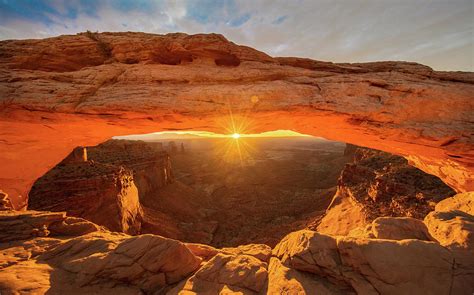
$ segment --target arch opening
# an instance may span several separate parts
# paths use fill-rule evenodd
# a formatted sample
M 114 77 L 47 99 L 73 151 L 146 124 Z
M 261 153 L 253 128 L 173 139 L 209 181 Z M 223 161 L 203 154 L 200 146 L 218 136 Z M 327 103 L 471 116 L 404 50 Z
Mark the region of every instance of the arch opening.
M 95 146 L 77 147 L 63 160 L 35 182 L 29 195 L 28 210 L 66 211 L 70 215 L 85 218 L 110 229 L 134 235 L 151 233 L 187 242 L 207 244 L 216 247 L 236 247 L 243 244 L 260 243 L 273 247 L 287 234 L 299 229 L 310 228 L 324 233 L 347 235 L 350 230 L 364 226 L 379 216 L 408 216 L 422 219 L 439 200 L 455 193 L 435 177 L 410 166 L 404 158 L 379 151 L 349 145 L 288 130 L 276 130 L 259 133 L 239 133 L 245 129 L 230 128 L 227 134 L 192 130 L 169 131 L 119 136 Z

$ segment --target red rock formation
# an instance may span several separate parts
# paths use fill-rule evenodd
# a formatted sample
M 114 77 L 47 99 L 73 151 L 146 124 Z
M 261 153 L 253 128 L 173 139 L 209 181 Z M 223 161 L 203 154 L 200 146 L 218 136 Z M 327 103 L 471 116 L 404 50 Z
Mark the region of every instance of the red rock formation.
M 147 143 L 140 141 L 116 140 L 109 140 L 102 144 L 95 146 L 87 147 L 87 154 L 89 159 L 93 161 L 117 166 L 121 166 L 132 171 L 134 182 L 137 187 L 141 202 L 151 201 L 158 190 L 168 184 L 172 183 L 174 178 L 171 166 L 170 156 L 162 150 L 159 143 Z
M 345 155 L 353 154 L 353 163 L 346 164 L 338 180 L 338 188 L 336 194 L 317 228 L 319 232 L 330 234 L 340 234 L 345 235 L 358 227 L 364 227 L 379 217 L 391 216 L 396 217 L 411 217 L 419 219 L 423 219 L 429 212 L 433 210 L 436 203 L 445 198 L 452 196 L 456 193 L 436 177 L 409 165 L 407 160 L 398 156 L 375 150 L 363 148 L 354 148 L 354 146 L 347 145 Z
M 237 45 L 218 35 L 191 35 L 179 34 L 157 35 L 138 33 L 91 33 L 37 40 L 13 40 L 0 42 L 0 163 L 0 186 L 12 197 L 25 196 L 33 182 L 78 145 L 95 145 L 113 136 L 173 129 L 196 129 L 223 132 L 230 108 L 237 119 L 243 115 L 250 123 L 250 132 L 280 129 L 288 129 L 379 149 L 407 157 L 417 167 L 438 176 L 458 191 L 474 190 L 474 160 L 472 135 L 474 78 L 472 73 L 437 72 L 425 66 L 403 62 L 384 62 L 361 64 L 336 64 L 293 58 L 274 58 L 250 48 Z
M 464 234 L 472 231 L 472 213 L 453 209 L 469 208 L 471 200 L 468 195 L 458 195 L 443 201 L 442 211 L 435 211 L 425 221 L 430 234 L 436 237 L 435 241 L 426 241 L 424 236 L 399 239 L 408 227 L 413 227 L 414 223 L 396 218 L 387 218 L 377 226 L 378 233 L 385 235 L 385 239 L 325 235 L 309 230 L 303 230 L 289 234 L 271 251 L 266 245 L 247 245 L 234 248 L 216 249 L 208 246 L 189 244 L 153 235 L 131 237 L 125 234 L 113 233 L 81 219 L 66 217 L 64 213 L 0 211 L 0 227 L 8 230 L 0 233 L 0 293 L 105 294 L 132 294 L 136 293 L 181 294 L 186 293 L 213 294 L 239 292 L 246 294 L 396 294 L 400 293 L 441 294 L 471 294 L 474 287 L 474 269 L 472 236 Z M 456 215 L 463 218 L 450 218 L 446 215 Z M 423 224 L 416 224 L 416 228 L 422 228 Z
M 0 210 L 13 210 L 13 206 L 7 194 L 2 191 L 0 191 Z
M 65 163 L 61 163 L 36 181 L 30 193 L 28 208 L 34 210 L 59 211 L 67 211 L 69 215 L 83 218 L 104 226 L 113 231 L 118 231 L 133 234 L 139 233 L 141 224 L 141 210 L 137 188 L 134 183 L 132 172 L 122 167 L 90 161 L 84 162 L 71 162 L 70 160 L 74 156 L 68 156 Z M 72 155 L 76 154 L 75 150 Z
M 62 162 L 36 181 L 29 195 L 29 208 L 38 210 L 59 211 L 67 211 L 69 215 L 85 218 L 114 231 L 119 231 L 131 234 L 137 234 L 141 232 L 141 226 L 144 216 L 140 202 L 148 204 L 156 201 L 156 194 L 159 189 L 172 182 L 173 178 L 170 160 L 168 154 L 160 149 L 159 145 L 138 141 L 110 140 L 97 146 L 75 148 Z

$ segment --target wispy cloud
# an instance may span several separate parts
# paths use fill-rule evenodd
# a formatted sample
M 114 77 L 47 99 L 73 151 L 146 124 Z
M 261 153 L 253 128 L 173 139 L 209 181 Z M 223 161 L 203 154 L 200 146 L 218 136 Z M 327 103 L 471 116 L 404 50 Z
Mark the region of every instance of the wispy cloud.
M 154 33 L 183 32 L 191 33 L 212 32 L 221 33 L 234 42 L 251 46 L 272 55 L 285 56 L 298 56 L 338 62 L 358 62 L 380 60 L 403 60 L 419 62 L 440 70 L 463 70 L 474 71 L 474 2 L 470 0 L 439 1 L 435 0 L 400 1 L 358 0 L 349 1 L 339 0 L 297 0 L 293 1 L 273 0 L 156 0 L 107 0 L 103 1 L 83 0 L 40 0 L 36 1 L 20 0 L 0 0 L 0 39 L 42 38 L 62 34 L 72 34 L 86 30 L 97 31 L 141 31 Z

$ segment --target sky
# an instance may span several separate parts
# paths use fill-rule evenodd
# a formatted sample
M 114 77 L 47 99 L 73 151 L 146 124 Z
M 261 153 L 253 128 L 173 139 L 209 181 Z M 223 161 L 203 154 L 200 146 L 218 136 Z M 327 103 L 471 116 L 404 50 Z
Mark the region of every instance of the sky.
M 474 71 L 474 0 L 289 0 L 153 0 L 107 0 L 103 1 L 85 0 L 0 0 L 0 39 L 42 38 L 64 34 L 73 34 L 85 31 L 139 31 L 162 34 L 171 32 L 200 33 L 220 33 L 235 43 L 250 46 L 273 56 L 295 56 L 335 62 L 361 62 L 385 60 L 413 61 L 428 65 L 437 70 L 453 70 Z

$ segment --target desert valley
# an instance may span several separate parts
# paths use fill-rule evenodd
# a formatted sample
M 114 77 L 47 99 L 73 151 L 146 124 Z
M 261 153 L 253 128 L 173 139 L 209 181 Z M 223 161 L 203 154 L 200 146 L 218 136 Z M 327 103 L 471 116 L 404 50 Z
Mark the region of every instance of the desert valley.
M 236 44 L 219 34 L 208 34 L 117 32 L 103 33 L 89 32 L 40 39 L 0 40 L 0 294 L 474 294 L 474 72 L 441 71 L 413 62 L 332 63 L 297 57 L 274 57 L 250 47 Z

